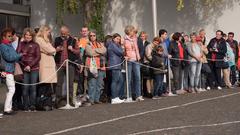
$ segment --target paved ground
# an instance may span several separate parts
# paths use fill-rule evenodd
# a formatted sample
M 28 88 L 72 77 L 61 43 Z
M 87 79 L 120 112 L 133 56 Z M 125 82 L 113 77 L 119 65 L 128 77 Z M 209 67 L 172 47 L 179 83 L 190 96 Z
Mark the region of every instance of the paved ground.
M 49 112 L 37 112 L 33 113 L 19 112 L 15 115 L 6 117 L 0 120 L 0 135 L 37 135 L 50 134 L 73 135 L 124 135 L 129 134 L 172 135 L 240 135 L 240 87 L 232 90 L 226 90 L 218 91 L 214 90 L 198 94 L 191 94 L 174 97 L 169 97 L 156 100 L 151 100 L 149 99 L 139 103 L 134 103 L 115 105 L 107 104 L 97 105 L 89 107 L 84 107 L 74 110 L 56 110 Z M 0 105 L 2 110 L 4 90 L 1 90 L 0 95 Z

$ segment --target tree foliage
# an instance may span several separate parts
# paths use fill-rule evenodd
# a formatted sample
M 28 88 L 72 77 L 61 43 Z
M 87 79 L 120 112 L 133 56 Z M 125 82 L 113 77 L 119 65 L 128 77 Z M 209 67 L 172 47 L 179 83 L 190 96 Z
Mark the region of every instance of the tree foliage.
M 105 7 L 107 0 L 57 0 L 56 3 L 57 16 L 56 20 L 57 24 L 61 25 L 65 23 L 64 22 L 63 17 L 68 14 L 74 14 L 81 13 L 83 18 L 82 18 L 84 27 L 85 26 L 87 26 L 91 29 L 95 29 L 97 31 L 97 35 L 99 39 L 103 39 L 104 34 L 103 29 L 103 15 Z

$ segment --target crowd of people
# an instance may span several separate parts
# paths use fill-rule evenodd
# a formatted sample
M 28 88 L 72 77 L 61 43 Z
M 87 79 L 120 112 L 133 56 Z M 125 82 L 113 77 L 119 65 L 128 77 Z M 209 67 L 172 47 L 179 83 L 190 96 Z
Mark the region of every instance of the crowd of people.
M 138 34 L 138 30 L 132 25 L 126 26 L 124 31 L 126 35 L 122 36 L 117 33 L 111 35 L 107 35 L 103 42 L 97 39 L 98 33 L 94 30 L 90 30 L 85 26 L 81 28 L 79 37 L 71 36 L 69 28 L 65 26 L 60 27 L 60 35 L 53 40 L 50 27 L 45 25 L 38 28 L 25 28 L 21 37 L 16 35 L 14 29 L 8 28 L 2 30 L 0 50 L 1 62 L 0 66 L 1 72 L 1 77 L 5 79 L 7 90 L 3 115 L 14 115 L 16 111 L 21 110 L 28 112 L 33 112 L 37 110 L 44 110 L 48 111 L 54 108 L 59 108 L 66 99 L 66 77 L 68 79 L 70 104 L 75 105 L 77 101 L 77 97 L 84 97 L 80 95 L 87 95 L 85 100 L 82 105 L 89 106 L 106 102 L 113 104 L 119 104 L 125 102 L 138 101 L 142 101 L 146 98 L 158 99 L 162 97 L 173 95 L 179 95 L 187 93 L 198 93 L 213 89 L 222 90 L 223 87 L 230 88 L 239 87 L 239 81 L 240 59 L 239 44 L 234 38 L 234 33 L 229 31 L 228 36 L 220 30 L 216 30 L 216 37 L 212 38 L 207 45 L 205 29 L 201 29 L 198 33 L 185 34 L 184 32 L 176 32 L 170 35 L 163 29 L 159 30 L 159 36 L 154 37 L 152 41 L 148 41 L 148 34 L 143 31 Z M 66 64 L 68 64 L 68 78 L 67 76 Z

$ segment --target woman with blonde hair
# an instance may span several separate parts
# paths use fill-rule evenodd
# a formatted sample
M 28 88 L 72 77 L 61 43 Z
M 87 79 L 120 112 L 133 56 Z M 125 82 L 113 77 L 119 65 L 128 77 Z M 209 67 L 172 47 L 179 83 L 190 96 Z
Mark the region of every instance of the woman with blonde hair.
M 128 101 L 132 101 L 132 92 L 131 90 L 133 85 L 135 91 L 134 91 L 136 95 L 136 100 L 138 101 L 142 101 L 144 100 L 142 96 L 141 95 L 141 82 L 140 69 L 140 65 L 137 63 L 140 62 L 141 57 L 140 56 L 139 49 L 137 45 L 136 29 L 134 26 L 130 25 L 128 26 L 126 26 L 125 31 L 124 31 L 126 35 L 124 38 L 124 39 L 125 57 L 128 62 L 128 75 L 129 93 L 128 97 L 130 97 Z
M 39 68 L 39 81 L 44 83 L 40 87 L 39 91 L 39 95 L 37 96 L 43 97 L 41 96 L 45 96 L 49 99 L 44 103 L 43 108 L 45 110 L 51 110 L 52 108 L 52 102 L 51 96 L 52 92 L 51 85 L 53 83 L 57 83 L 56 66 L 55 62 L 54 57 L 53 57 L 56 52 L 56 50 L 52 45 L 49 38 L 51 30 L 52 29 L 48 26 L 44 25 L 45 26 L 41 26 L 36 36 L 36 41 L 39 45 L 40 49 L 41 57 Z

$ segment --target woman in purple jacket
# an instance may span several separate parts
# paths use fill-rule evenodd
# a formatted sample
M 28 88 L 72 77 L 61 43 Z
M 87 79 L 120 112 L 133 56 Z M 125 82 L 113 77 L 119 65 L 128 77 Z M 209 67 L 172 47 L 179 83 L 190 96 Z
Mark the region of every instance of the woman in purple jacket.
M 33 84 L 37 82 L 38 82 L 39 73 L 39 69 L 40 53 L 40 49 L 38 44 L 33 40 L 34 38 L 35 33 L 34 32 L 31 28 L 25 28 L 23 34 L 23 40 L 20 44 L 17 50 L 20 54 L 21 53 L 27 54 L 23 56 L 20 62 L 20 64 L 23 70 L 24 74 L 24 78 L 23 82 L 26 84 Z M 36 89 L 36 85 L 24 85 L 23 88 L 23 98 L 24 110 L 27 111 L 35 111 L 36 109 L 36 95 L 37 91 Z

